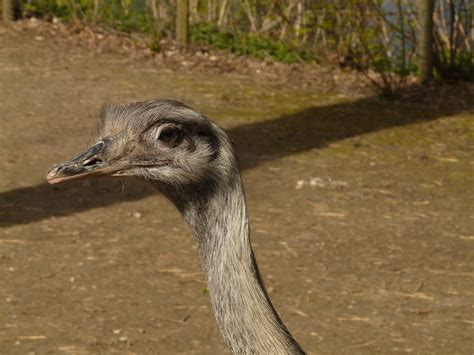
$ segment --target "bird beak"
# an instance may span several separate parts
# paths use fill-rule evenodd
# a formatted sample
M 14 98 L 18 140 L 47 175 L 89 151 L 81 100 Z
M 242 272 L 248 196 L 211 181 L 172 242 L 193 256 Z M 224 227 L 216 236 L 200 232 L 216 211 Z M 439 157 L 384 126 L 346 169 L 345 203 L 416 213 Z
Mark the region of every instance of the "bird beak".
M 103 160 L 100 155 L 106 148 L 108 141 L 104 139 L 72 159 L 56 165 L 49 170 L 46 177 L 47 181 L 51 184 L 61 183 L 67 181 L 82 179 L 94 176 L 111 175 L 125 168 L 120 164 L 112 164 Z

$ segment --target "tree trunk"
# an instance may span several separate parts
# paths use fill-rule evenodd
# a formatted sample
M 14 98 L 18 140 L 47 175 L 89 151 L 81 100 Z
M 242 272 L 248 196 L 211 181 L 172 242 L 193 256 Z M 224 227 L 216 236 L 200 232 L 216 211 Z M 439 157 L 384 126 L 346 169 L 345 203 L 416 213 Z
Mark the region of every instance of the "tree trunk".
M 217 9 L 217 0 L 208 0 L 208 5 L 207 11 L 208 9 L 207 21 L 210 23 L 214 23 L 216 19 Z
M 191 24 L 192 25 L 200 22 L 200 18 L 198 8 L 198 0 L 189 0 L 190 4 L 189 5 L 189 20 Z
M 397 4 L 399 20 L 400 33 L 401 59 L 401 66 L 402 76 L 403 76 L 407 75 L 406 66 L 406 37 L 405 39 L 406 34 L 405 27 L 404 8 L 402 2 L 402 0 L 397 0 Z
M 176 17 L 176 40 L 178 44 L 185 47 L 188 43 L 188 22 L 189 4 L 188 0 L 177 0 Z
M 295 36 L 299 39 L 301 34 L 302 21 L 303 17 L 304 8 L 304 4 L 302 0 L 300 0 L 299 2 L 298 0 L 296 11 L 296 17 L 294 25 Z
M 99 13 L 100 7 L 100 0 L 94 0 L 93 16 L 93 20 L 95 24 L 98 20 Z
M 227 20 L 228 0 L 222 0 L 221 6 L 218 19 L 217 25 L 220 30 L 225 30 Z
M 3 0 L 2 4 L 3 14 L 3 21 L 7 23 L 13 21 L 14 19 L 14 0 Z
M 157 5 L 155 0 L 147 0 L 148 6 L 151 11 L 153 23 L 153 28 L 154 34 L 157 34 L 159 31 L 159 13 Z
M 254 33 L 257 33 L 258 31 L 255 19 L 252 13 L 252 9 L 248 1 L 249 0 L 245 0 L 244 3 L 245 10 L 247 14 L 248 19 L 250 23 L 250 31 Z
M 434 0 L 418 0 L 419 4 L 420 33 L 419 40 L 420 59 L 419 63 L 420 73 L 420 79 L 423 84 L 431 80 L 433 76 L 433 22 Z

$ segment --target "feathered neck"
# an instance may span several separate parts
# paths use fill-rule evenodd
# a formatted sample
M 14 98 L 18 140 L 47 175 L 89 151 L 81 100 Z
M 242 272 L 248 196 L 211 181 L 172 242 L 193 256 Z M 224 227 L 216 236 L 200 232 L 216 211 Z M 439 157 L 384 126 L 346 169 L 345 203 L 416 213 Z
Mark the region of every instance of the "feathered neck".
M 210 183 L 179 191 L 174 190 L 172 194 L 167 194 L 176 205 L 192 229 L 197 240 L 213 308 L 221 333 L 233 353 L 240 354 L 303 354 L 304 352 L 289 332 L 272 305 L 263 285 L 250 242 L 248 220 L 244 192 L 239 172 L 230 180 L 221 184 Z

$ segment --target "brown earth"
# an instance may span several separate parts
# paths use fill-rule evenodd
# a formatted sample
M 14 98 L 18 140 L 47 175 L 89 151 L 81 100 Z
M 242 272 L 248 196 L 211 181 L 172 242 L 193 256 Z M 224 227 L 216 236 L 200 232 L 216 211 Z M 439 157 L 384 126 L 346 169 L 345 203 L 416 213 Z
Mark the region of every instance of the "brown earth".
M 246 70 L 216 70 L 210 63 L 195 70 L 187 64 L 171 65 L 162 57 L 136 55 L 130 47 L 122 52 L 97 49 L 110 43 L 89 45 L 78 36 L 62 36 L 39 25 L 25 23 L 12 28 L 0 27 L 0 262 L 0 354 L 91 353 L 227 353 L 214 321 L 198 257 L 188 229 L 172 205 L 156 192 L 133 181 L 106 178 L 51 187 L 43 180 L 48 167 L 77 153 L 91 141 L 97 113 L 104 101 L 126 102 L 160 97 L 175 98 L 199 109 L 226 128 L 235 141 L 242 164 L 255 250 L 268 290 L 283 319 L 304 348 L 313 353 L 408 353 L 471 354 L 473 350 L 474 157 L 473 86 L 451 86 L 438 90 L 412 91 L 410 100 L 391 102 L 360 95 L 353 74 L 331 74 L 332 84 L 328 87 L 325 77 L 308 72 L 304 86 L 290 74 L 300 69 L 259 69 L 248 65 Z M 352 89 L 339 90 L 337 83 L 353 82 Z

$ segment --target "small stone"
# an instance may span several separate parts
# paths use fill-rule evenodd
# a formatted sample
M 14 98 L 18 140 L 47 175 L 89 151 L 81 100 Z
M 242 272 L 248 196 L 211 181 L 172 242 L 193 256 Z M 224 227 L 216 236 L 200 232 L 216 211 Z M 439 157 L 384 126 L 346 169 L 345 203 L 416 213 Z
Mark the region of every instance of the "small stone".
M 113 329 L 113 334 L 116 334 L 117 335 L 121 333 L 121 329 L 115 329 L 114 331 Z
M 128 341 L 128 338 L 125 336 L 123 336 L 119 338 L 119 341 L 124 342 Z
M 325 187 L 325 185 L 324 181 L 320 178 L 311 178 L 309 182 L 310 186 L 314 187 L 318 186 L 319 187 Z
M 296 185 L 295 188 L 295 189 L 299 189 L 303 188 L 304 184 L 305 186 L 305 181 L 303 180 L 299 180 Z
M 218 57 L 214 55 L 213 55 L 209 57 L 209 60 L 213 62 L 217 61 L 218 59 Z
M 131 215 L 135 218 L 140 219 L 142 216 L 143 215 L 139 212 L 135 212 Z

